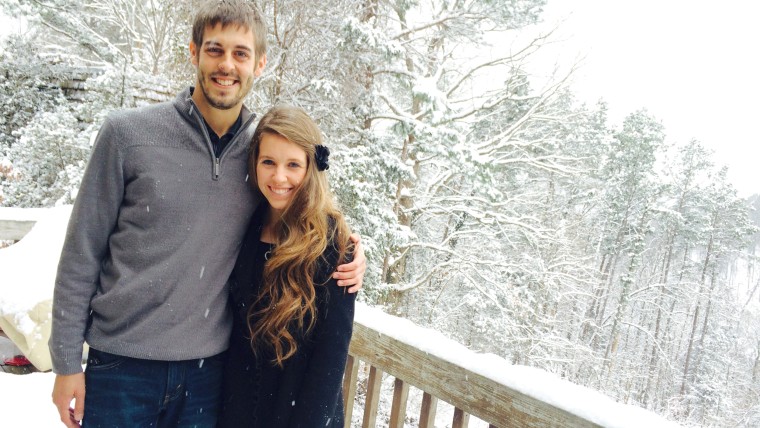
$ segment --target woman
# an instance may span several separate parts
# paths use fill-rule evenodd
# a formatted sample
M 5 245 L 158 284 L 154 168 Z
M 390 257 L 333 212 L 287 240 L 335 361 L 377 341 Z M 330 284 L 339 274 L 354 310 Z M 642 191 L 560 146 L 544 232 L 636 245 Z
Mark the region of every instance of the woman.
M 347 293 L 330 278 L 337 265 L 345 262 L 350 252 L 349 230 L 339 210 L 335 207 L 326 177 L 329 152 L 322 144 L 320 131 L 311 118 L 301 109 L 284 106 L 272 108 L 261 120 L 254 134 L 250 152 L 249 169 L 255 186 L 265 199 L 246 235 L 230 283 L 231 303 L 234 307 L 233 329 L 225 376 L 220 427 L 343 427 L 341 384 L 352 331 L 355 294 Z

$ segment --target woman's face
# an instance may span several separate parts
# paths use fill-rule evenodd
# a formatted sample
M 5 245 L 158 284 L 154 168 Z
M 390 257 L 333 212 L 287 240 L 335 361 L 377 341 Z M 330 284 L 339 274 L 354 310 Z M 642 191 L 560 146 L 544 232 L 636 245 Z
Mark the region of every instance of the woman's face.
M 307 156 L 305 151 L 282 136 L 275 134 L 264 133 L 261 136 L 256 167 L 257 182 L 260 190 L 275 212 L 281 213 L 286 207 L 305 177 L 307 169 Z

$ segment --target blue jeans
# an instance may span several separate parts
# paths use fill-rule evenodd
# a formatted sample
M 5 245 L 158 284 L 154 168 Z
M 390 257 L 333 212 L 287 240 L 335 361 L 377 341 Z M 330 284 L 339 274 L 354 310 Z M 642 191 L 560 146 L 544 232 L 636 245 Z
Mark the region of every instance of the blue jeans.
M 153 361 L 120 356 L 90 348 L 85 374 L 86 395 L 83 427 L 90 428 L 169 428 L 215 428 L 220 401 L 224 361 L 224 353 L 206 359 L 179 361 Z

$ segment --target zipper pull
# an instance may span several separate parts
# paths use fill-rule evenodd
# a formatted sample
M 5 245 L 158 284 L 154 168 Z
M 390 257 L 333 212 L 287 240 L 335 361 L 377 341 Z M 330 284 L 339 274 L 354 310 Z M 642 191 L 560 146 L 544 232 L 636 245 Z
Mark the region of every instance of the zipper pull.
M 215 157 L 214 162 L 214 171 L 213 169 L 214 178 L 215 180 L 219 178 L 220 172 L 220 159 Z

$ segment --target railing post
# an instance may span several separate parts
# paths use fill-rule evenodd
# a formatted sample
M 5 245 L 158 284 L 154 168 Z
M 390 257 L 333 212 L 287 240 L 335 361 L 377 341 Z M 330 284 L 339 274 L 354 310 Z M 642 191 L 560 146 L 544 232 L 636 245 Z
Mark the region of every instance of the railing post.
M 436 414 L 438 398 L 430 394 L 431 393 L 423 392 L 423 398 L 421 408 L 420 421 L 419 428 L 434 428 L 435 416 Z
M 455 408 L 454 416 L 452 423 L 452 428 L 466 428 L 468 427 L 470 415 L 465 412 L 459 408 Z
M 383 371 L 371 365 L 370 370 L 366 395 L 363 424 L 363 428 L 374 428 L 376 423 L 376 419 L 380 395 Z
M 359 366 L 359 360 L 352 355 L 348 355 L 343 384 L 344 416 L 344 428 L 350 428 L 353 409 L 353 404 L 355 399 Z
M 391 410 L 390 421 L 389 428 L 403 428 L 404 426 L 409 388 L 409 385 L 400 378 L 396 378 L 394 384 L 394 389 L 393 400 Z

